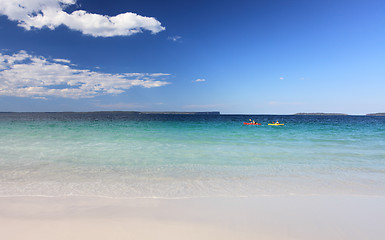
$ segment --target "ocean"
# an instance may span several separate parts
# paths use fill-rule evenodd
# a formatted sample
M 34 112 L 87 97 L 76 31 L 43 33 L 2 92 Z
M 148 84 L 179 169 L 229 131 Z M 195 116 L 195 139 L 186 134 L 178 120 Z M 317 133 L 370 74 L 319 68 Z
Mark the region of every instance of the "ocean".
M 354 195 L 385 196 L 385 117 L 363 116 L 231 115 L 132 114 L 121 112 L 96 112 L 92 113 L 0 113 L 0 197 L 11 196 L 94 196 L 110 198 L 175 198 L 304 195 Z M 260 122 L 260 126 L 242 125 L 250 119 Z M 282 122 L 285 126 L 267 126 L 274 121 Z

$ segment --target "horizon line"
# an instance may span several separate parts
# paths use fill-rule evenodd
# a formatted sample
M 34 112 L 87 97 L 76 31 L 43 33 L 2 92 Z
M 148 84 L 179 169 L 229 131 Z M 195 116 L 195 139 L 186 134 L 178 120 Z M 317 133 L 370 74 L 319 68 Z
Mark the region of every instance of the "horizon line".
M 333 113 L 325 112 L 303 112 L 286 114 L 280 113 L 222 113 L 219 111 L 141 111 L 129 110 L 121 111 L 123 110 L 109 111 L 105 111 L 100 111 L 0 111 L 1 114 L 8 113 L 120 113 L 143 114 L 165 114 L 198 115 L 270 115 L 291 116 L 295 115 L 300 116 L 385 116 L 385 112 L 368 113 L 360 114 Z

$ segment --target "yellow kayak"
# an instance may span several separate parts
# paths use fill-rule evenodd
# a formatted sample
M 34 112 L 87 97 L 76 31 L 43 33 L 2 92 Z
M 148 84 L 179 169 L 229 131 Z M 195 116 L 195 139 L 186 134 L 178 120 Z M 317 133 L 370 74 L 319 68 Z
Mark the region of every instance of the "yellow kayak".
M 276 126 L 283 126 L 285 124 L 279 124 L 273 123 L 275 124 L 269 124 L 267 125 Z

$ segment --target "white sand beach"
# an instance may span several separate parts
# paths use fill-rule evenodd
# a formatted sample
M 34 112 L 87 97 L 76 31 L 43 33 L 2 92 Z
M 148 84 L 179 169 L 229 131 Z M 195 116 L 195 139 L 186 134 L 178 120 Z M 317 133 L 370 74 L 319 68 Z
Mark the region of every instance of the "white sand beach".
M 111 199 L 80 197 L 49 198 L 45 197 L 0 197 L 0 233 L 3 239 L 13 240 L 76 239 L 134 239 L 138 240 L 157 239 L 265 239 L 295 240 L 302 239 L 347 239 L 351 240 L 372 239 L 382 239 L 385 234 L 385 197 L 343 196 L 263 196 L 259 197 L 237 198 L 159 199 Z

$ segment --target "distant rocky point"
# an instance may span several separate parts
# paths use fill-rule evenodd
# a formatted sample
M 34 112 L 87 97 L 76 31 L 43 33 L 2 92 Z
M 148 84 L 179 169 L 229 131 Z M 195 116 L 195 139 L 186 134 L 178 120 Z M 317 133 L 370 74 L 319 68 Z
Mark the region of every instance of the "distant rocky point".
M 191 115 L 220 115 L 220 112 L 212 111 L 214 112 L 139 112 L 139 114 L 174 114 Z
M 220 112 L 215 111 L 209 112 L 178 112 L 174 111 L 166 112 L 149 112 L 131 111 L 98 111 L 94 112 L 88 112 L 91 113 L 102 113 L 121 114 L 165 114 L 184 115 L 220 115 Z
M 385 113 L 372 113 L 370 114 L 365 114 L 368 116 L 385 116 Z
M 346 116 L 349 114 L 339 113 L 297 113 L 293 115 L 303 115 L 318 116 Z

